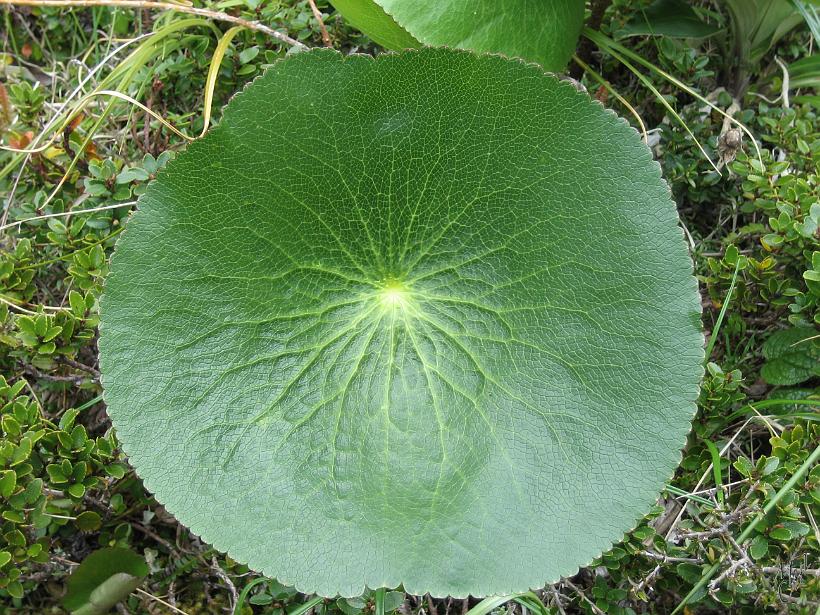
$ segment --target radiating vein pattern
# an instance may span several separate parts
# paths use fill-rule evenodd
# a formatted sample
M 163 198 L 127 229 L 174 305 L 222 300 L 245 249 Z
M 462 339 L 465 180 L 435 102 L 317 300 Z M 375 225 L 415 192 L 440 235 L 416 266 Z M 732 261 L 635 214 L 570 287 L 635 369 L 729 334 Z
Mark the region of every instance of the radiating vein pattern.
M 373 59 L 318 50 L 279 62 L 231 102 L 220 124 L 178 157 L 149 187 L 117 248 L 103 303 L 100 349 L 107 405 L 125 450 L 156 498 L 206 540 L 250 566 L 310 593 L 354 595 L 369 587 L 404 585 L 408 592 L 459 596 L 513 593 L 568 575 L 622 536 L 648 507 L 676 466 L 694 408 L 702 358 L 698 295 L 676 214 L 657 167 L 631 127 L 575 89 L 523 63 L 462 52 L 429 49 Z

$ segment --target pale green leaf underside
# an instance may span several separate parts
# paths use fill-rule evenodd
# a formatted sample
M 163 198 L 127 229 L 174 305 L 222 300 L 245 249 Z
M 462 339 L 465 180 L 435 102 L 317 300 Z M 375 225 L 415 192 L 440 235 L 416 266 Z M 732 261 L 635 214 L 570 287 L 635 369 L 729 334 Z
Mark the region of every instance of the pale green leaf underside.
M 147 191 L 117 248 L 103 303 L 100 356 L 109 411 L 125 450 L 149 489 L 187 526 L 233 557 L 304 591 L 351 596 L 381 585 L 437 595 L 498 594 L 531 588 L 573 572 L 622 536 L 648 508 L 677 465 L 696 400 L 703 351 L 698 294 L 673 202 L 649 152 L 629 125 L 569 85 L 518 61 L 435 48 L 373 58 L 315 50 L 280 62 L 230 103 L 220 124 L 173 161 Z
M 414 48 L 422 44 L 438 46 L 442 45 L 482 52 L 493 52 L 521 58 L 541 64 L 548 71 L 563 71 L 576 46 L 584 18 L 584 0 L 331 0 L 335 7 L 354 26 L 388 49 Z

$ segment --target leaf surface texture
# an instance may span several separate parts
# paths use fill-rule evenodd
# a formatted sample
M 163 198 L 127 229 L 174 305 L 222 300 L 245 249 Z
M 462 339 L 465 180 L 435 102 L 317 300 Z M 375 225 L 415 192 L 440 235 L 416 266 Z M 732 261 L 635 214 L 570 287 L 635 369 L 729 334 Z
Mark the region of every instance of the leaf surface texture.
M 623 535 L 650 506 L 677 465 L 695 405 L 703 355 L 699 297 L 674 204 L 649 151 L 627 123 L 570 85 L 518 61 L 439 48 L 370 58 L 319 50 L 278 62 L 230 103 L 220 124 L 171 162 L 147 190 L 116 249 L 103 301 L 100 349 L 106 400 L 123 447 L 146 485 L 181 522 L 232 557 L 305 592 L 351 596 L 382 585 L 441 596 L 507 594 L 570 575 Z

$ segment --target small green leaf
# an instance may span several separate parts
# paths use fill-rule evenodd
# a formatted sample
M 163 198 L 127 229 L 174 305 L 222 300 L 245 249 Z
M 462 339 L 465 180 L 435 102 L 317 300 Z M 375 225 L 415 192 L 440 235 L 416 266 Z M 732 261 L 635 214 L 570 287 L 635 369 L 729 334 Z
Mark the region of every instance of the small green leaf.
M 792 537 L 792 532 L 788 528 L 784 527 L 775 527 L 769 531 L 769 537 L 775 540 L 784 541 L 790 540 Z
M 42 342 L 47 342 L 52 340 L 58 336 L 62 331 L 64 327 L 58 326 L 53 326 L 48 329 L 42 337 Z
M 144 169 L 137 167 L 133 167 L 131 168 L 124 169 L 117 175 L 116 182 L 118 184 L 126 184 L 136 180 L 141 181 L 147 180 L 149 177 L 149 173 Z
M 82 531 L 95 531 L 101 527 L 101 518 L 99 514 L 93 511 L 84 511 L 78 515 L 75 521 L 78 528 Z
M 733 467 L 745 477 L 750 477 L 754 469 L 754 467 L 751 463 L 748 458 L 744 457 L 738 457 L 738 459 L 733 463 Z
M 762 457 L 758 464 L 759 467 L 761 462 L 762 462 L 761 476 L 765 476 L 772 474 L 779 466 L 780 462 L 779 458 L 775 457 Z
M 37 336 L 35 324 L 35 320 L 27 316 L 19 316 L 15 321 L 20 331 L 35 337 Z
M 264 606 L 272 603 L 274 599 L 271 595 L 263 592 L 252 596 L 248 601 L 250 604 Z
M 718 589 L 714 594 L 720 603 L 727 605 L 730 605 L 734 603 L 734 596 L 732 592 Z
M 8 415 L 3 415 L 0 421 L 0 426 L 7 437 L 18 437 L 21 433 L 21 428 L 19 423 L 12 415 L 6 414 Z
M 20 581 L 15 580 L 11 582 L 5 587 L 5 591 L 13 598 L 18 599 L 22 599 L 24 595 L 24 589 Z
M 123 478 L 127 472 L 127 468 L 122 464 L 116 463 L 107 465 L 105 469 L 108 474 L 113 477 L 119 479 Z
M 74 315 L 78 317 L 82 317 L 85 313 L 86 309 L 85 301 L 82 295 L 78 292 L 72 289 L 69 293 L 69 304 Z
M 53 354 L 56 349 L 56 344 L 53 342 L 48 342 L 39 346 L 37 350 L 38 354 Z
M 72 448 L 79 449 L 83 447 L 88 440 L 86 431 L 84 425 L 75 425 L 71 432 L 71 436 Z
M 42 493 L 44 482 L 42 478 L 33 478 L 26 486 L 22 493 L 25 503 L 29 505 L 33 505 L 38 500 Z
M 67 430 L 71 429 L 77 416 L 78 416 L 79 412 L 76 408 L 69 408 L 63 415 L 60 419 L 58 426 L 63 430 Z
M 69 487 L 67 491 L 72 497 L 77 498 L 82 498 L 86 490 L 85 486 L 81 483 L 75 483 Z
M 3 535 L 8 545 L 15 547 L 25 547 L 26 543 L 26 539 L 24 534 L 19 530 L 15 529 L 4 533 Z
M 702 575 L 702 571 L 701 567 L 690 563 L 685 562 L 677 564 L 676 568 L 678 575 L 689 583 L 694 584 L 698 582 Z
M 63 471 L 60 465 L 56 464 L 49 464 L 46 468 L 46 470 L 52 483 L 58 484 L 67 482 L 68 478 Z
M 243 49 L 239 54 L 239 60 L 241 64 L 246 64 L 254 59 L 258 55 L 260 50 L 259 46 L 253 46 Z
M 26 380 L 21 378 L 11 386 L 11 388 L 8 394 L 8 398 L 12 399 L 20 394 L 21 391 L 25 388 L 26 384 Z
M 34 323 L 34 331 L 37 336 L 41 337 L 47 333 L 49 320 L 46 316 L 41 314 L 35 318 Z
M 21 439 L 19 444 L 15 448 L 12 456 L 10 465 L 14 466 L 27 460 L 31 454 L 32 448 L 32 443 L 31 438 L 25 437 Z
M 17 477 L 15 471 L 11 470 L 6 470 L 4 471 L 0 471 L 0 496 L 7 498 L 13 493 L 16 486 Z
M 789 530 L 792 535 L 798 537 L 807 535 L 811 531 L 811 527 L 807 524 L 799 521 L 793 520 L 783 520 L 782 523 L 783 527 Z

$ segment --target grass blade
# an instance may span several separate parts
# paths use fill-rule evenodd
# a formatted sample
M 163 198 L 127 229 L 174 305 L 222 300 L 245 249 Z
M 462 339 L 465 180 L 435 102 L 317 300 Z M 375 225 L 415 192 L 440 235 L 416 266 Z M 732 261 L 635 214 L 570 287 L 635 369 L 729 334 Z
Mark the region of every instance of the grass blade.
M 750 130 L 741 122 L 735 119 L 699 93 L 669 73 L 598 31 L 585 27 L 582 34 L 604 51 L 610 53 L 614 50 L 621 55 L 629 58 L 637 63 L 642 65 L 711 108 L 735 125 L 748 136 L 754 146 L 758 160 L 763 165 L 762 155 L 758 144 Z
M 705 353 L 705 362 L 709 361 L 715 346 L 719 332 L 727 310 L 733 295 L 739 271 L 740 259 L 735 263 L 735 269 L 731 280 L 729 289 L 718 316 L 718 318 L 712 331 Z
M 724 507 L 725 503 L 723 489 L 723 485 L 720 453 L 714 443 L 707 439 L 704 443 L 709 451 L 712 459 L 712 468 L 714 480 L 716 488 L 716 497 L 721 507 Z

